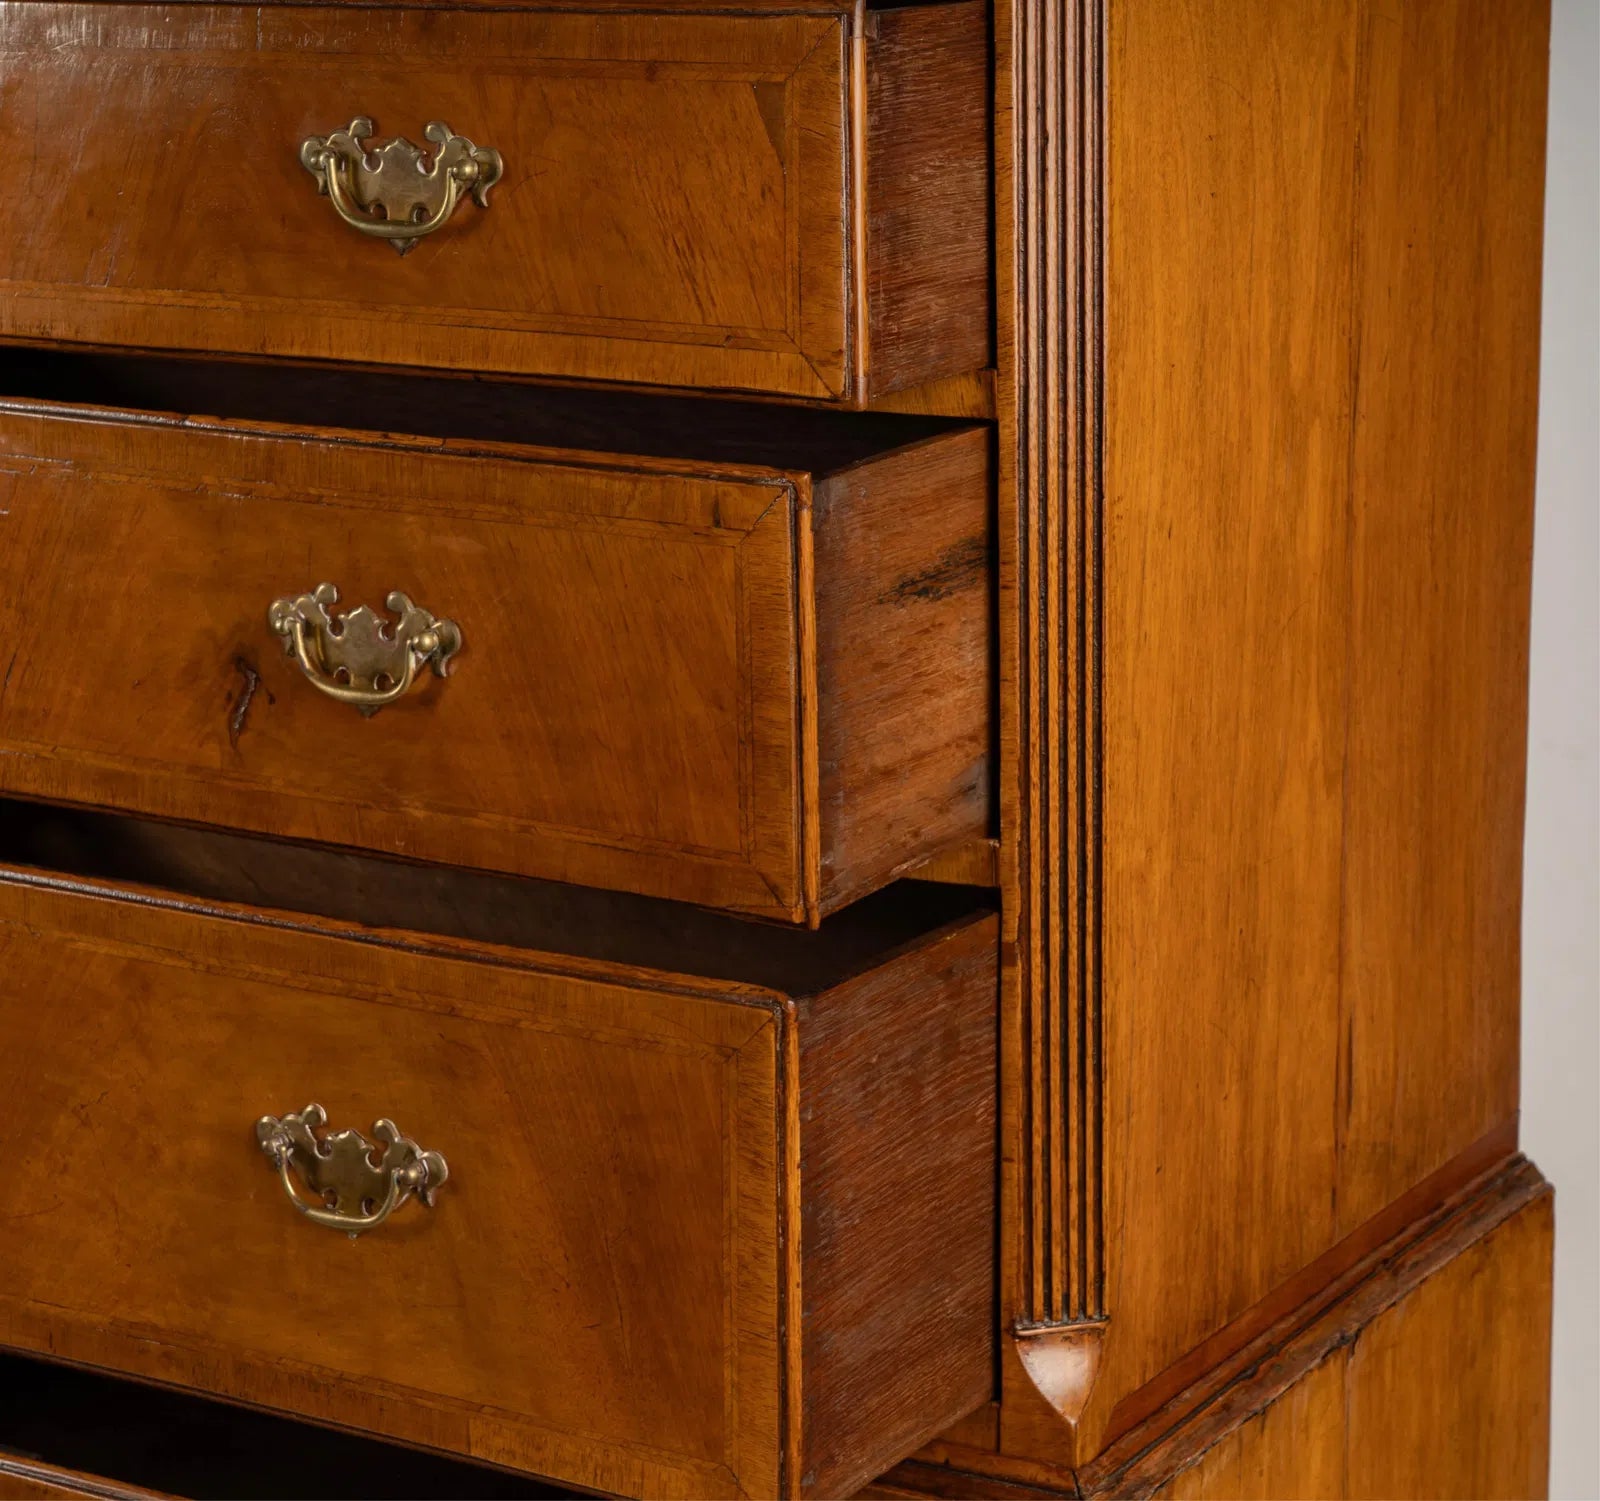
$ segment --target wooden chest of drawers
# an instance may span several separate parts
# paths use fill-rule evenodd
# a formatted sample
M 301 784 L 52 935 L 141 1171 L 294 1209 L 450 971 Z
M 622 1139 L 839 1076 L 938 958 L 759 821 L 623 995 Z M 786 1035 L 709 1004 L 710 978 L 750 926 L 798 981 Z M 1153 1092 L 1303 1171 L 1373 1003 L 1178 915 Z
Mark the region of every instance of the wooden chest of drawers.
M 0 1077 L 0 1377 L 61 1393 L 21 1413 L 0 1400 L 0 1494 L 225 1493 L 234 1478 L 167 1461 L 228 1403 L 307 1455 L 302 1491 L 415 1445 L 418 1488 L 698 1497 L 1531 1494 L 1542 1484 L 1549 1191 L 1516 1151 L 1516 938 L 1545 26 L 1543 0 L 323 0 L 323 4 L 10 1 L 0 15 Z

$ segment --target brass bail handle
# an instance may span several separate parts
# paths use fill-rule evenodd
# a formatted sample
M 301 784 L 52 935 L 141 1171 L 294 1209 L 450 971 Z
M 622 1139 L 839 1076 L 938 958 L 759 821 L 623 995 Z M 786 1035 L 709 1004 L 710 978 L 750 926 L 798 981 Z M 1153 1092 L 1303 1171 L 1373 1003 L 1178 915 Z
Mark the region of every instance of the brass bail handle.
M 320 1104 L 312 1103 L 299 1112 L 263 1117 L 254 1126 L 258 1146 L 278 1170 L 284 1193 L 299 1213 L 316 1224 L 344 1232 L 352 1239 L 381 1225 L 413 1196 L 431 1209 L 438 1190 L 448 1177 L 448 1165 L 440 1154 L 426 1151 L 401 1133 L 392 1121 L 380 1118 L 373 1126 L 374 1141 L 349 1128 L 322 1135 L 328 1117 Z M 297 1178 L 314 1197 L 306 1198 L 296 1186 Z
M 480 208 L 488 209 L 488 193 L 503 175 L 500 153 L 456 134 L 443 121 L 428 122 L 423 134 L 433 153 L 401 136 L 368 153 L 367 144 L 375 130 L 371 119 L 357 116 L 346 129 L 304 139 L 300 148 L 300 162 L 317 181 L 319 192 L 329 198 L 340 218 L 363 234 L 387 241 L 403 256 L 421 238 L 438 230 L 451 218 L 463 194 L 469 194 Z
M 269 627 L 283 643 L 285 652 L 296 659 L 304 676 L 324 695 L 354 706 L 368 716 L 404 697 L 426 666 L 441 678 L 448 676 L 464 641 L 456 622 L 431 615 L 398 590 L 387 594 L 386 607 L 397 619 L 390 623 L 364 605 L 348 611 L 335 611 L 340 591 L 328 582 L 307 594 L 285 596 L 273 602 L 268 611 Z

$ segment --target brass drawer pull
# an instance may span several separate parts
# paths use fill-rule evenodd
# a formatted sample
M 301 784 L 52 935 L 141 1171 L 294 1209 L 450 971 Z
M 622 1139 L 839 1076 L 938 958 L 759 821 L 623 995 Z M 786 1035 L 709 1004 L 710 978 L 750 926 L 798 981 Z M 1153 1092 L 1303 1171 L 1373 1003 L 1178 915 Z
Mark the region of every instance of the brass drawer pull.
M 341 218 L 362 233 L 389 241 L 401 255 L 449 221 L 464 189 L 469 191 L 480 207 L 487 208 L 487 194 L 503 174 L 500 154 L 453 133 L 447 124 L 434 120 L 425 127 L 424 138 L 435 146 L 430 163 L 427 150 L 400 136 L 369 154 L 364 144 L 374 132 L 372 120 L 359 116 L 345 129 L 306 139 L 300 147 L 300 161 L 318 182 L 318 191 L 329 197 Z
M 334 584 L 322 583 L 310 594 L 278 598 L 269 609 L 269 626 L 317 689 L 340 702 L 352 704 L 369 716 L 404 696 L 426 664 L 442 679 L 462 645 L 461 630 L 452 620 L 435 618 L 398 590 L 387 595 L 386 608 L 399 618 L 395 624 L 384 620 L 365 605 L 340 614 L 332 611 L 340 596 Z
M 260 1118 L 255 1127 L 257 1143 L 278 1169 L 285 1194 L 298 1211 L 316 1224 L 345 1232 L 353 1238 L 384 1223 L 392 1213 L 413 1196 L 432 1208 L 437 1191 L 449 1175 L 444 1157 L 420 1148 L 387 1119 L 378 1119 L 373 1128 L 376 1144 L 350 1129 L 317 1136 L 326 1123 L 326 1111 L 315 1102 L 299 1112 Z M 313 1203 L 302 1197 L 294 1184 L 296 1175 L 320 1202 Z

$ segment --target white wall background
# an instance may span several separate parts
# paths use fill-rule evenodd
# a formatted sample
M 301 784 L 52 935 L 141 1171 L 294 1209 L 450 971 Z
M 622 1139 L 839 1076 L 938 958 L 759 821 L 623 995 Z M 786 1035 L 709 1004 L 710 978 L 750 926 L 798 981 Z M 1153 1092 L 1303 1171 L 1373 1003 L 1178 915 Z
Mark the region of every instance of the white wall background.
M 1541 392 L 1534 564 L 1523 973 L 1522 1145 L 1555 1185 L 1557 1230 L 1551 1494 L 1560 1501 L 1600 1499 L 1600 935 L 1597 847 L 1600 843 L 1600 503 L 1600 388 L 1597 384 L 1597 343 L 1600 339 L 1600 0 L 1554 0 L 1548 157 Z

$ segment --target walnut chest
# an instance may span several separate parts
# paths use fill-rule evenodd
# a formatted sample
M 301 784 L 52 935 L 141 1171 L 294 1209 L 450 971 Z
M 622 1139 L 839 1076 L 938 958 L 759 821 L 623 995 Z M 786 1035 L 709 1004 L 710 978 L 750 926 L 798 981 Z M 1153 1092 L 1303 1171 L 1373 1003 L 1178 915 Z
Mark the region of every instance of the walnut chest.
M 1550 1193 L 1517 1151 L 1517 934 L 1547 16 L 1542 0 L 223 0 L 0 3 L 0 999 L 0 1477 L 0 1496 L 599 1494 L 646 1498 L 1536 1494 L 1545 1481 Z

